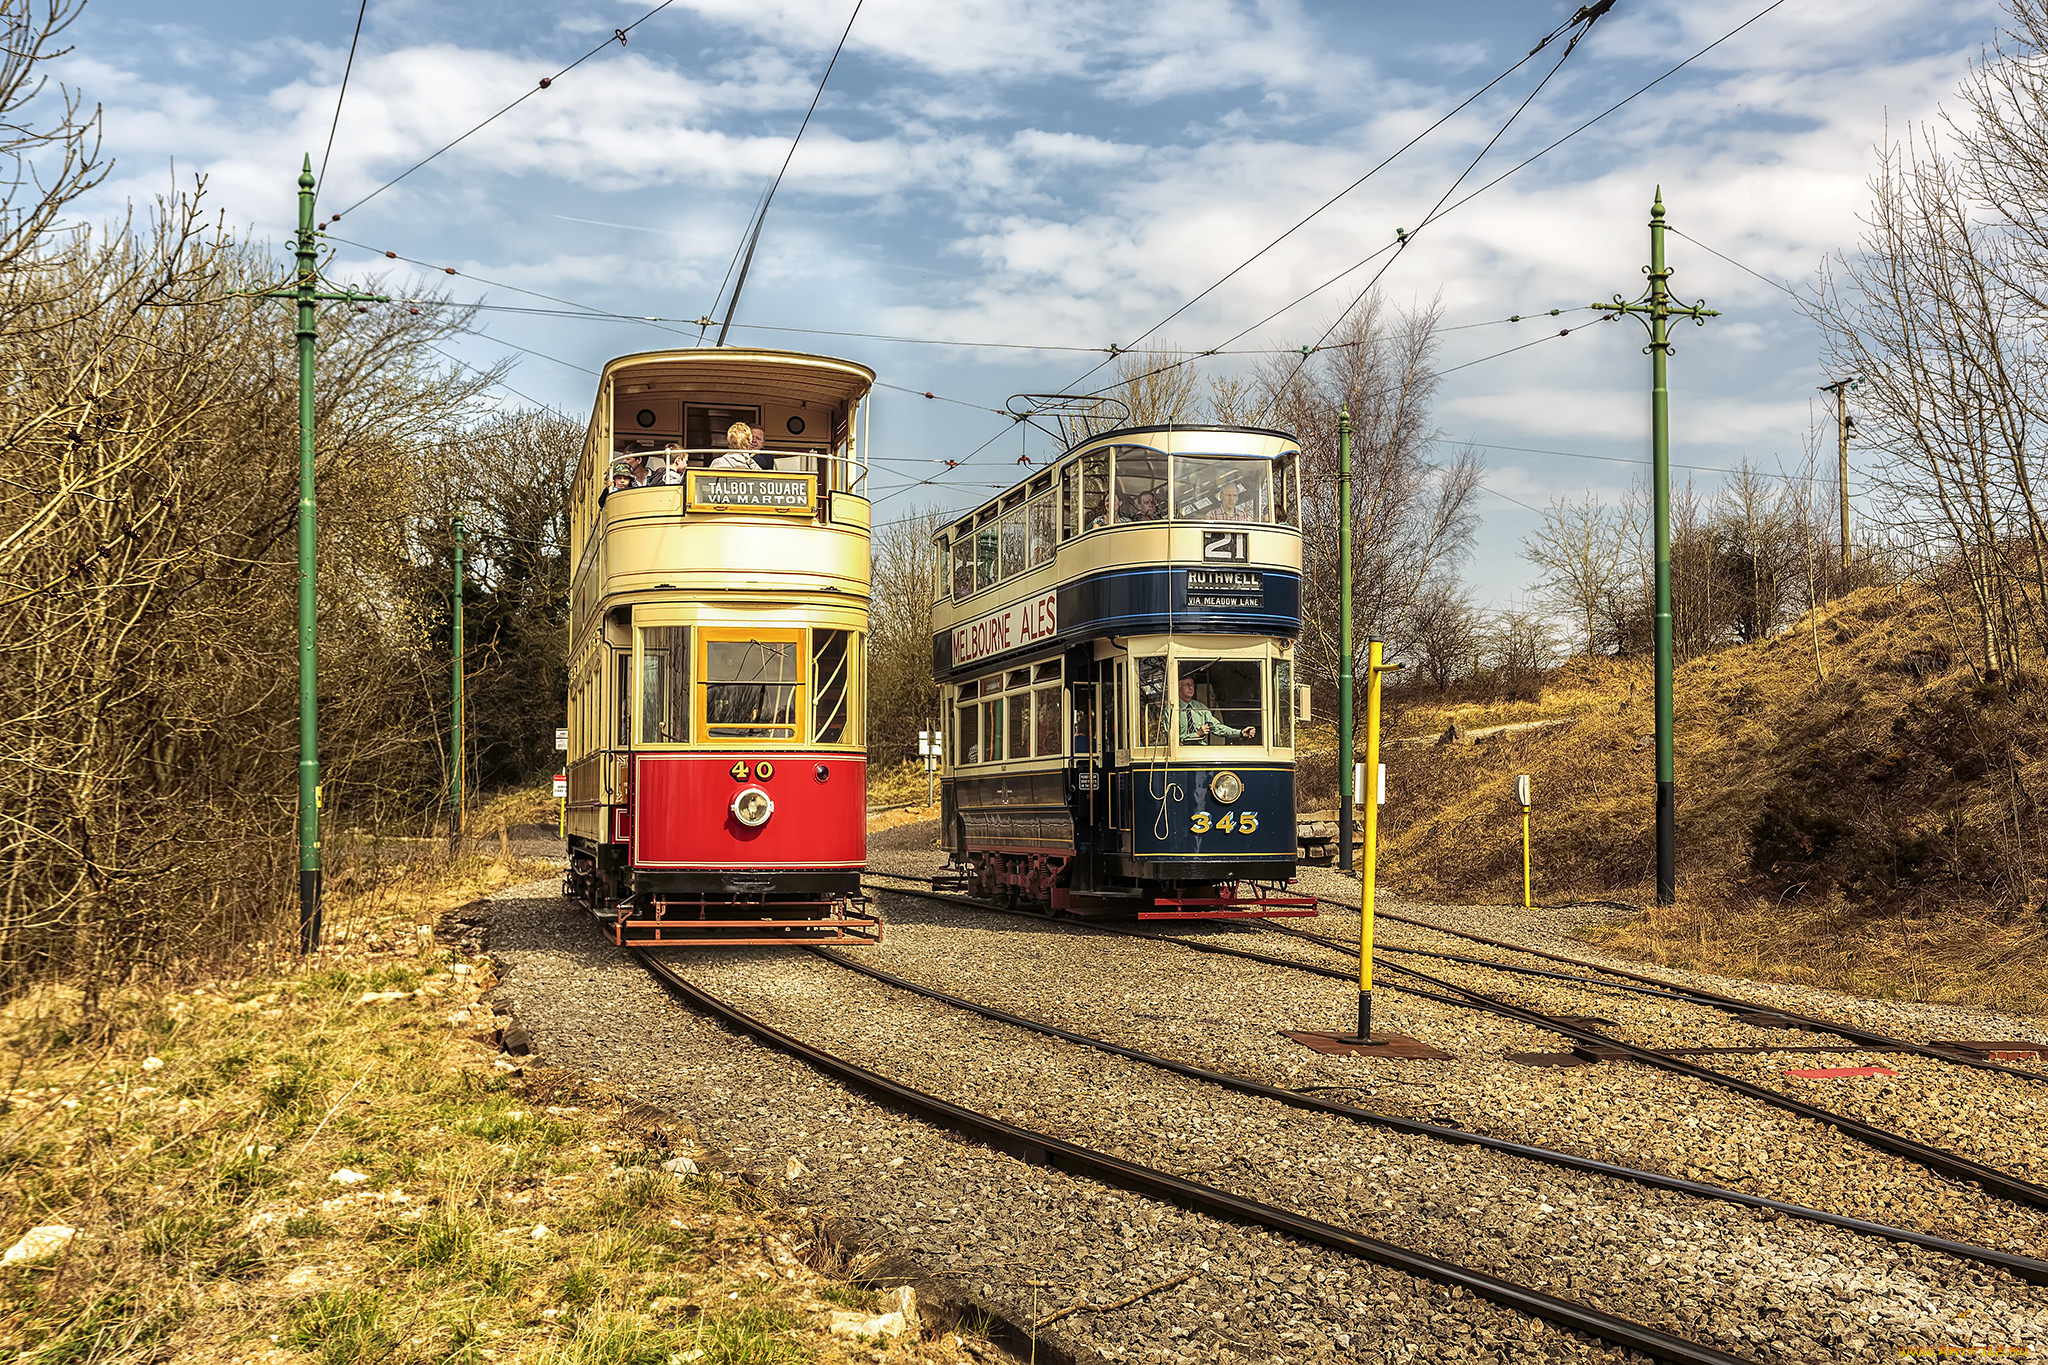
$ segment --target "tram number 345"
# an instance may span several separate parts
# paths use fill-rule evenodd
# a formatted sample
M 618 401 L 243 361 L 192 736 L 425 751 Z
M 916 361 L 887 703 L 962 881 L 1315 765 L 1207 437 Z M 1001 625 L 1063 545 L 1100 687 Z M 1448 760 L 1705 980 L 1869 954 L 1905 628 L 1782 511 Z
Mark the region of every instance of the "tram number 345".
M 1256 811 L 1247 810 L 1241 813 L 1228 811 L 1219 819 L 1213 821 L 1207 811 L 1196 811 L 1192 817 L 1191 832 L 1197 835 L 1208 833 L 1213 829 L 1218 832 L 1226 833 L 1251 834 L 1258 829 L 1258 815 Z

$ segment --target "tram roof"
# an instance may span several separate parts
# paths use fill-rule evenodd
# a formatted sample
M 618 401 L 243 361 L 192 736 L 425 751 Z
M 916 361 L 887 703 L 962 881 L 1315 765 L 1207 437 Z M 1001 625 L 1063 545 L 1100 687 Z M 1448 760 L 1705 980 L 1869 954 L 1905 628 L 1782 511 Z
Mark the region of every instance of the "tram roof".
M 684 387 L 733 392 L 769 392 L 794 400 L 832 405 L 861 397 L 874 383 L 876 372 L 857 362 L 815 354 L 762 348 L 708 347 L 638 352 L 615 358 L 605 365 L 602 378 L 621 382 L 621 392 L 633 391 L 624 387 L 624 380 L 648 382 L 652 388 Z

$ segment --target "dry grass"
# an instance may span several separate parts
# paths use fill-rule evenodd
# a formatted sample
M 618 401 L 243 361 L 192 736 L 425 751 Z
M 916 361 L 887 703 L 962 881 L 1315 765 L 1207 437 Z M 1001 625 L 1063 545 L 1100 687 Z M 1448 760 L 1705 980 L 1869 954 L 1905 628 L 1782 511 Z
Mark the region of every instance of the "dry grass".
M 548 1362 L 552 1365 L 757 1365 L 881 1358 L 879 1345 L 833 1338 L 824 1330 L 833 1307 L 875 1308 L 875 1293 L 813 1270 L 823 1251 L 809 1222 L 768 1194 L 714 1172 L 684 1126 L 635 1113 L 565 1078 L 518 1074 L 473 1036 L 497 1023 L 479 997 L 492 984 L 488 960 L 463 961 L 417 932 L 448 909 L 532 869 L 468 860 L 396 874 L 330 904 L 335 943 L 310 962 L 238 979 L 154 983 L 104 998 L 89 1029 L 73 995 L 47 988 L 1 1010 L 0 1246 L 45 1223 L 77 1229 L 58 1259 L 0 1271 L 0 1346 L 33 1365 L 133 1362 Z M 891 1361 L 961 1360 L 956 1342 L 905 1340 L 885 1351 Z M 677 1154 L 705 1161 L 705 1174 L 672 1173 L 659 1164 Z
M 2032 751 L 2042 702 L 1979 687 L 1965 665 L 1951 662 L 1947 622 L 1929 594 L 1866 589 L 1775 638 L 1686 663 L 1676 677 L 1681 902 L 1599 933 L 1604 945 L 1658 960 L 1894 997 L 1970 1002 L 2023 1011 L 2048 1010 L 2048 937 L 2040 825 L 2029 792 L 2048 790 L 2048 759 Z M 1391 744 L 1381 884 L 1418 899 L 1503 903 L 1520 899 L 1520 828 L 1514 775 L 1532 774 L 1537 898 L 1549 901 L 1613 898 L 1642 905 L 1652 899 L 1655 762 L 1649 661 L 1579 659 L 1554 673 L 1534 701 L 1434 705 L 1425 697 L 1402 705 L 1389 730 L 1404 738 L 1534 719 L 1570 718 L 1570 725 L 1495 737 L 1477 745 Z

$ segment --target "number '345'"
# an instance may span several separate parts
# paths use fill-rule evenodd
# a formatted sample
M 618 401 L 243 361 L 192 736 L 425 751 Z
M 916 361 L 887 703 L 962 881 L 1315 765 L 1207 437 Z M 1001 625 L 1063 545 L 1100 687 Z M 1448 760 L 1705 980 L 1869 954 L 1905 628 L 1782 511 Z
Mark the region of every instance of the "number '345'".
M 1227 812 L 1219 819 L 1213 821 L 1207 811 L 1197 811 L 1192 816 L 1191 832 L 1197 835 L 1205 834 L 1213 830 L 1224 833 L 1252 834 L 1258 827 L 1258 812 L 1250 810 L 1242 812 Z

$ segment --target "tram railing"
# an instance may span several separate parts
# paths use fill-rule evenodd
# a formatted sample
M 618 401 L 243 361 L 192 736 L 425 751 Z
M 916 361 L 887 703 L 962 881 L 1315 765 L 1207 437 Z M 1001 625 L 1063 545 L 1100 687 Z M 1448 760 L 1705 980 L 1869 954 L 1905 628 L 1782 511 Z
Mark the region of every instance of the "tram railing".
M 757 451 L 739 452 L 726 448 L 694 448 L 678 446 L 649 447 L 645 449 L 615 452 L 607 478 L 607 492 L 654 486 L 682 486 L 687 471 L 717 469 L 721 472 L 801 472 L 818 476 L 820 492 L 840 491 L 863 495 L 868 470 L 862 457 L 800 449 L 777 449 L 771 446 Z M 752 465 L 730 462 L 735 454 L 751 457 Z M 622 476 L 632 481 L 621 487 L 618 481 Z

